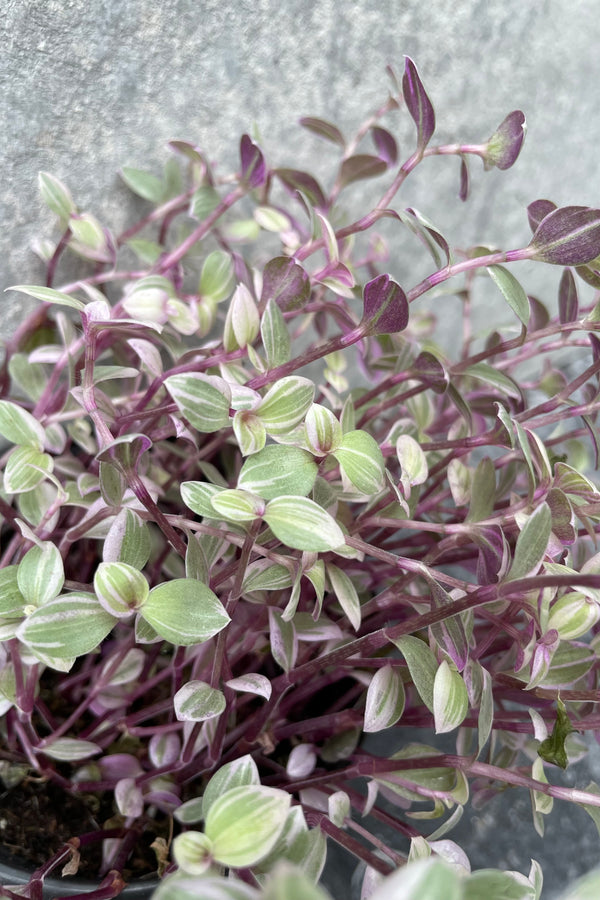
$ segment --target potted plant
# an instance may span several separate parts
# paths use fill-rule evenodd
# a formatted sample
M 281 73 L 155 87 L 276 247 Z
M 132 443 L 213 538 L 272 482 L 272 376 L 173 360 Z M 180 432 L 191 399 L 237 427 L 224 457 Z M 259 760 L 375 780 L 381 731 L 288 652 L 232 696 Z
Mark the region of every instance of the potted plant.
M 196 146 L 176 141 L 163 177 L 124 168 L 124 181 L 149 205 L 142 218 L 117 237 L 75 204 L 67 187 L 50 174 L 40 174 L 41 195 L 59 221 L 59 239 L 37 246 L 46 263 L 46 285 L 12 287 L 42 302 L 7 343 L 0 403 L 2 454 L 0 606 L 0 773 L 4 786 L 1 843 L 19 858 L 35 847 L 28 875 L 4 874 L 3 897 L 152 895 L 157 899 L 318 897 L 328 837 L 355 856 L 363 898 L 434 897 L 441 878 L 447 897 L 540 897 L 542 874 L 536 862 L 528 875 L 490 870 L 470 874 L 467 854 L 448 837 L 470 796 L 479 802 L 509 786 L 532 792 L 534 826 L 540 833 L 554 798 L 582 804 L 598 822 L 600 790 L 561 787 L 560 770 L 586 753 L 581 733 L 597 731 L 600 595 L 600 494 L 595 483 L 600 360 L 600 210 L 535 201 L 527 208 L 533 235 L 507 251 L 480 246 L 455 252 L 425 212 L 401 206 L 401 186 L 432 155 L 454 156 L 460 167 L 460 198 L 468 199 L 470 159 L 506 170 L 516 161 L 524 136 L 524 115 L 514 110 L 486 142 L 434 145 L 434 109 L 410 58 L 385 104 L 349 139 L 323 119 L 303 118 L 303 127 L 332 145 L 338 166 L 329 190 L 312 173 L 268 165 L 256 141 L 241 137 L 239 173 L 223 177 Z M 393 257 L 378 229 L 392 242 L 405 232 L 432 257 L 431 274 L 409 288 L 393 279 Z M 558 303 L 529 298 L 511 268 L 518 261 L 559 265 Z M 402 163 L 393 133 L 398 115 L 415 122 L 415 145 Z M 354 184 L 368 178 L 375 185 L 359 218 L 347 212 Z M 461 321 L 448 324 L 445 308 L 450 292 L 461 300 Z M 369 737 L 393 729 L 394 751 L 381 753 Z M 64 262 L 71 256 L 83 269 L 65 283 Z M 441 350 L 437 339 L 454 327 L 453 352 Z M 500 325 L 494 311 L 508 303 L 512 322 Z M 489 318 L 482 333 L 472 325 L 481 308 Z M 425 739 L 406 741 L 404 726 L 424 732 Z M 419 301 L 435 297 L 435 314 Z

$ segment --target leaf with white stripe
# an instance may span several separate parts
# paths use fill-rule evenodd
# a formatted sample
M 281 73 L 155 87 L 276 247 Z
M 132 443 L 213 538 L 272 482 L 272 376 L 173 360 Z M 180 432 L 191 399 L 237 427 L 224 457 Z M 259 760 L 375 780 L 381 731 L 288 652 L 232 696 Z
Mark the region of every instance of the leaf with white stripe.
M 265 447 L 245 461 L 238 478 L 238 488 L 248 491 L 265 499 L 270 500 L 282 495 L 305 496 L 312 490 L 317 474 L 317 466 L 311 454 L 297 447 L 272 444 Z
M 369 495 L 378 492 L 383 487 L 384 465 L 383 455 L 375 439 L 366 432 L 358 430 L 346 433 L 343 437 L 341 444 L 332 454 L 339 463 L 343 473 L 355 488 L 362 493 Z
M 116 622 L 115 618 L 103 609 L 95 595 L 81 592 L 64 595 L 52 600 L 36 610 L 21 624 L 17 632 L 17 637 L 32 650 L 51 657 L 60 659 L 78 657 L 89 653 L 96 649 L 112 629 Z
M 29 549 L 19 564 L 17 576 L 19 588 L 26 601 L 36 606 L 40 606 L 55 598 L 62 590 L 64 583 L 64 569 L 61 555 L 56 545 L 49 541 L 45 541 Z
M 387 664 L 377 671 L 370 683 L 367 691 L 363 731 L 370 733 L 378 732 L 393 726 L 400 718 L 404 710 L 405 700 L 405 693 L 402 678 L 399 669 Z
M 170 376 L 165 381 L 166 387 L 181 413 L 196 430 L 205 433 L 211 433 L 219 430 L 229 424 L 229 412 L 231 404 L 231 391 L 227 383 L 217 376 L 208 376 L 201 373 L 184 373 Z
M 229 867 L 236 868 L 252 866 L 269 853 L 284 827 L 292 797 L 285 791 L 260 785 L 244 785 L 227 791 L 211 805 L 206 818 L 205 833 L 212 843 L 212 854 L 216 862 Z
M 152 588 L 140 612 L 144 620 L 164 639 L 176 645 L 186 646 L 201 643 L 208 640 L 228 625 L 230 618 L 216 595 L 205 585 L 193 579 L 180 578 L 169 581 Z
M 176 716 L 179 721 L 188 721 L 199 722 L 219 716 L 226 709 L 226 701 L 223 693 L 204 682 L 195 680 L 187 683 L 174 694 L 173 703 Z
M 204 790 L 202 801 L 202 818 L 206 818 L 210 808 L 217 799 L 231 789 L 243 786 L 260 784 L 259 771 L 253 758 L 248 754 L 234 760 L 220 767 L 209 780 Z M 181 819 L 176 813 L 176 817 L 181 821 L 190 821 L 187 819 Z M 188 806 L 187 802 L 178 810 Z
M 357 591 L 353 583 L 347 574 L 336 566 L 332 564 L 328 564 L 326 570 L 334 593 L 344 612 L 348 618 L 355 631 L 360 627 L 361 621 L 361 606 Z
M 18 446 L 13 449 L 6 462 L 4 473 L 4 490 L 11 495 L 30 491 L 43 481 L 47 475 L 52 473 L 54 464 L 52 457 L 31 446 Z
M 258 673 L 247 673 L 247 674 L 231 679 L 226 682 L 227 686 L 236 691 L 255 694 L 269 700 L 272 690 L 271 683 L 267 677 Z
M 305 378 L 297 376 L 289 376 L 281 379 L 270 388 L 255 412 L 259 417 L 267 431 L 272 435 L 286 434 L 303 420 L 313 401 L 315 388 L 313 382 Z
M 325 510 L 309 498 L 282 496 L 271 500 L 267 505 L 263 518 L 280 541 L 290 548 L 316 552 L 326 552 L 344 544 L 344 535 L 339 525 Z
M 38 450 L 42 449 L 46 439 L 45 430 L 35 417 L 26 410 L 16 404 L 6 400 L 0 400 L 0 434 L 13 444 L 31 446 Z
M 143 605 L 149 593 L 148 583 L 143 574 L 133 567 L 125 563 L 114 562 L 104 563 L 99 564 L 94 577 L 94 589 L 101 605 L 112 615 L 118 618 L 126 618 L 130 616 Z

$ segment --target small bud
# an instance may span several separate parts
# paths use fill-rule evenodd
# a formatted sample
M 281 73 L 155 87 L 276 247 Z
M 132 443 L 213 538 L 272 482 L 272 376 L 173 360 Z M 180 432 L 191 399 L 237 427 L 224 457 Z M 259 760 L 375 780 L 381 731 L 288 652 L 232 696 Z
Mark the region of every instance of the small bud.
M 524 140 L 526 129 L 525 115 L 519 110 L 515 110 L 507 116 L 487 142 L 483 158 L 485 170 L 495 167 L 505 170 L 512 166 L 518 157 Z

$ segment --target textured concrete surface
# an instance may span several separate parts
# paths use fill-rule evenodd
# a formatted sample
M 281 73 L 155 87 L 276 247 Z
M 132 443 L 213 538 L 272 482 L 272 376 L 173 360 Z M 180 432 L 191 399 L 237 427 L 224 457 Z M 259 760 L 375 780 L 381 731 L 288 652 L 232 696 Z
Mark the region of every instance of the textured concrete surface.
M 335 0 L 121 0 L 0 0 L 0 153 L 2 157 L 0 253 L 1 286 L 40 279 L 41 270 L 29 247 L 34 235 L 47 232 L 50 220 L 37 196 L 36 177 L 40 168 L 54 173 L 69 185 L 79 206 L 118 230 L 124 223 L 132 201 L 115 173 L 123 164 L 159 171 L 168 154 L 164 144 L 173 137 L 195 142 L 213 158 L 235 166 L 239 134 L 256 126 L 269 161 L 282 165 L 320 164 L 323 143 L 295 127 L 298 116 L 312 114 L 332 119 L 348 132 L 387 97 L 386 63 L 401 71 L 404 53 L 413 57 L 436 108 L 439 140 L 484 140 L 512 108 L 523 108 L 530 126 L 524 150 L 514 170 L 485 174 L 474 164 L 472 198 L 464 205 L 457 200 L 458 167 L 455 160 L 429 160 L 400 200 L 404 206 L 414 204 L 443 229 L 452 243 L 483 242 L 517 246 L 530 238 L 524 210 L 531 200 L 546 196 L 558 203 L 600 203 L 598 82 L 600 25 L 596 0 L 431 0 L 363 0 L 342 4 Z M 464 839 L 475 865 L 517 865 L 509 849 L 520 852 L 520 868 L 532 854 L 547 866 L 548 893 L 593 863 L 600 847 L 595 830 L 584 814 L 572 820 L 564 804 L 555 815 L 559 825 L 531 849 L 521 840 L 519 822 L 530 835 L 527 797 L 523 807 L 493 807 Z M 535 274 L 524 263 L 517 273 L 529 290 L 556 292 L 557 271 Z M 23 298 L 4 294 L 0 336 L 10 333 L 23 313 Z M 394 272 L 408 288 L 415 280 L 410 256 L 394 254 Z M 398 134 L 404 151 L 409 151 L 409 131 L 402 126 Z M 585 854 L 578 849 L 579 832 L 585 830 Z

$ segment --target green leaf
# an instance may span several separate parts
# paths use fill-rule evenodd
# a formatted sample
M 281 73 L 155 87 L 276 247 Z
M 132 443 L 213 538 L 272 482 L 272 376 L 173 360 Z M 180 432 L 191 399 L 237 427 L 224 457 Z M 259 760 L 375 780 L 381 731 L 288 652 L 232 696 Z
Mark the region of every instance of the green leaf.
M 195 429 L 201 432 L 210 433 L 220 430 L 229 424 L 229 413 L 231 402 L 231 390 L 224 380 L 215 376 L 207 376 L 200 373 L 174 374 L 165 380 L 165 385 L 181 413 Z
M 0 434 L 10 442 L 17 445 L 23 445 L 32 447 L 37 450 L 42 450 L 46 440 L 45 430 L 34 416 L 26 410 L 14 403 L 4 400 L 0 400 Z
M 464 882 L 464 889 L 463 900 L 535 900 L 535 891 L 532 885 L 522 876 L 518 877 L 518 873 L 513 873 L 490 869 L 480 869 L 470 875 Z
M 203 298 L 210 298 L 213 302 L 218 303 L 226 299 L 231 294 L 235 283 L 232 260 L 229 254 L 219 249 L 209 254 L 203 265 L 200 278 L 199 291 Z
M 406 499 L 410 497 L 412 486 L 424 483 L 428 476 L 428 466 L 426 457 L 418 442 L 408 434 L 398 436 L 396 443 L 396 452 L 401 468 L 401 481 Z
M 180 870 L 190 875 L 201 876 L 209 869 L 213 861 L 212 842 L 205 834 L 193 831 L 188 831 L 176 836 L 172 845 L 172 854 Z
M 487 456 L 480 460 L 473 475 L 470 492 L 470 506 L 465 522 L 480 522 L 489 518 L 493 513 L 496 491 L 495 467 L 491 459 Z
M 489 672 L 478 664 L 480 668 L 483 680 L 478 717 L 478 751 L 481 752 L 491 733 L 494 715 L 494 706 L 492 688 L 492 678 Z
M 102 752 L 102 748 L 98 745 L 92 742 L 84 740 L 69 738 L 59 738 L 43 746 L 43 753 L 53 759 L 61 761 L 70 762 L 82 760 L 90 757 Z
M 568 763 L 568 759 L 565 745 L 565 741 L 568 735 L 576 731 L 569 718 L 564 704 L 558 697 L 557 702 L 557 707 L 556 718 L 551 735 L 544 740 L 538 748 L 538 754 L 544 761 L 552 763 L 566 770 Z
M 85 309 L 85 303 L 78 299 L 66 294 L 47 287 L 32 285 L 15 285 L 6 289 L 20 292 L 39 300 L 57 305 L 61 305 L 80 310 Z
M 565 594 L 554 602 L 551 608 L 547 626 L 548 630 L 555 629 L 562 640 L 573 640 L 581 637 L 589 631 L 596 623 L 600 617 L 600 607 L 596 601 L 581 592 L 576 591 Z
M 205 788 L 202 800 L 202 818 L 205 818 L 215 801 L 229 790 L 243 786 L 260 785 L 260 779 L 258 769 L 252 757 L 248 753 L 220 767 L 210 779 Z M 181 821 L 188 821 L 180 818 L 176 813 L 177 818 Z M 180 812 L 187 804 L 179 808 Z
M 165 192 L 162 180 L 150 173 L 145 171 L 130 167 L 123 167 L 121 171 L 121 176 L 126 185 L 136 194 L 142 198 L 156 204 L 160 204 L 163 200 Z
M 19 588 L 27 603 L 40 606 L 57 597 L 64 585 L 64 569 L 61 554 L 57 547 L 50 541 L 46 541 L 29 549 L 19 564 L 17 576 Z
M 323 456 L 338 449 L 342 441 L 343 433 L 341 425 L 335 415 L 326 407 L 313 402 L 305 418 L 305 428 L 306 438 L 312 452 L 319 456 Z
M 163 251 L 161 245 L 153 241 L 141 239 L 131 239 L 125 243 L 134 252 L 141 262 L 151 266 L 157 262 Z
M 253 411 L 245 410 L 236 410 L 233 420 L 233 428 L 234 434 L 241 452 L 243 456 L 249 456 L 263 449 L 266 442 L 266 430 L 261 420 Z
M 268 700 L 270 698 L 272 691 L 271 683 L 267 677 L 258 673 L 248 673 L 236 678 L 229 679 L 225 684 L 230 688 L 238 692 L 249 693 L 260 696 Z
M 464 681 L 458 671 L 449 665 L 444 659 L 438 668 L 435 678 L 433 690 L 433 700 L 435 728 L 437 734 L 445 733 L 453 730 L 461 724 L 468 711 L 468 695 Z
M 487 271 L 500 290 L 511 309 L 514 311 L 522 323 L 527 326 L 530 314 L 529 301 L 526 293 L 521 285 L 511 272 L 499 265 L 487 266 Z
M 215 518 L 215 509 L 212 504 L 212 498 L 225 490 L 225 488 L 205 482 L 190 481 L 184 482 L 180 485 L 180 490 L 183 501 L 193 512 L 200 516 L 211 518 Z
M 17 632 L 17 638 L 35 651 L 48 656 L 60 659 L 77 657 L 90 653 L 98 647 L 115 625 L 116 620 L 103 609 L 94 595 L 86 593 L 71 593 L 52 600 L 37 609 L 22 623 Z
M 324 510 L 313 501 L 304 497 L 283 496 L 271 500 L 267 505 L 263 518 L 280 541 L 293 549 L 317 552 L 326 552 L 344 544 L 344 534 L 335 520 Z
M 219 193 L 210 185 L 201 185 L 195 192 L 192 197 L 190 204 L 190 215 L 195 218 L 201 221 L 208 217 L 217 207 L 220 201 Z
M 523 578 L 530 574 L 535 573 L 544 558 L 552 530 L 552 518 L 550 509 L 547 503 L 543 501 L 534 511 L 527 520 L 517 539 L 513 562 L 506 580 L 510 581 Z
M 10 494 L 22 493 L 33 489 L 44 480 L 46 476 L 53 471 L 53 459 L 47 454 L 43 453 L 31 446 L 20 446 L 13 449 L 6 462 L 4 474 L 4 490 Z
M 238 488 L 248 491 L 268 500 L 284 495 L 293 496 L 305 496 L 311 491 L 315 481 L 318 468 L 311 454 L 297 447 L 281 445 L 268 445 L 245 461 L 238 476 Z
M 344 612 L 356 632 L 360 628 L 361 620 L 361 609 L 360 600 L 355 586 L 347 574 L 336 566 L 332 564 L 327 564 L 326 569 L 333 591 Z
M 370 495 L 378 492 L 383 486 L 384 460 L 380 449 L 374 438 L 366 432 L 361 430 L 356 430 L 344 434 L 340 445 L 332 454 L 339 463 L 343 473 L 357 490 L 364 494 Z
M 470 366 L 464 370 L 464 374 L 482 381 L 498 389 L 507 396 L 512 397 L 518 400 L 522 399 L 522 393 L 519 387 L 513 379 L 492 366 L 481 362 Z
M 286 566 L 279 564 L 274 564 L 265 566 L 263 561 L 258 561 L 248 566 L 243 584 L 243 588 L 244 592 L 249 592 L 267 590 L 284 590 L 292 585 L 292 577 L 290 571 Z
M 218 716 L 226 709 L 226 702 L 224 694 L 220 691 L 201 681 L 194 680 L 187 683 L 174 694 L 173 705 L 177 719 L 183 721 L 201 722 Z
M 272 655 L 276 663 L 287 673 L 294 666 L 298 648 L 298 642 L 294 624 L 290 621 L 286 621 L 279 610 L 273 607 L 269 607 L 269 635 Z
M 405 635 L 392 641 L 402 653 L 406 661 L 412 681 L 421 699 L 430 712 L 434 713 L 434 684 L 438 666 L 435 656 L 427 644 L 420 639 L 410 635 Z
M 289 376 L 281 379 L 271 387 L 255 411 L 269 434 L 275 435 L 286 434 L 303 420 L 313 401 L 315 388 L 313 382 L 308 379 L 298 376 Z
M 76 212 L 76 207 L 69 190 L 61 181 L 51 174 L 43 171 L 38 172 L 38 184 L 41 196 L 43 201 L 49 209 L 57 215 L 61 220 L 66 222 L 71 214 Z
M 148 561 L 151 551 L 151 540 L 148 525 L 132 510 L 123 508 L 113 521 L 103 544 L 103 562 L 119 562 L 127 564 L 138 570 L 142 570 Z
M 398 869 L 385 879 L 370 896 L 370 900 L 463 900 L 463 890 L 464 880 L 456 868 L 438 859 L 432 857 L 425 860 L 420 860 Z M 487 900 L 493 900 L 489 894 Z
M 268 369 L 274 368 L 289 361 L 291 354 L 291 340 L 281 311 L 275 301 L 270 299 L 266 305 L 261 321 L 260 328 L 261 337 L 266 356 Z
M 399 669 L 387 664 L 377 671 L 370 683 L 367 691 L 363 730 L 368 733 L 378 732 L 391 727 L 399 720 L 403 713 L 405 702 L 405 693 L 402 679 Z
M 205 834 L 212 843 L 212 853 L 216 862 L 229 867 L 236 868 L 252 866 L 269 853 L 284 827 L 291 799 L 290 795 L 284 791 L 259 785 L 245 785 L 229 790 L 220 796 L 209 808 L 205 824 Z
M 239 881 L 220 876 L 212 877 L 203 876 L 201 881 L 202 900 L 261 900 L 261 895 L 253 888 Z M 152 895 L 153 900 L 199 900 L 198 889 L 198 878 L 193 876 L 183 876 L 179 871 L 174 874 L 162 879 Z M 185 835 L 175 837 L 176 842 Z M 209 848 L 204 848 L 204 852 L 209 854 Z
M 195 580 L 183 578 L 164 583 L 152 588 L 140 612 L 143 619 L 164 639 L 176 645 L 191 645 L 204 642 L 220 632 L 229 623 L 230 619 L 223 606 L 214 593 L 205 585 Z
M 212 517 L 217 518 L 222 517 L 228 521 L 235 522 L 251 522 L 261 515 L 264 509 L 264 502 L 258 497 L 243 490 L 233 489 L 225 489 L 213 495 L 211 502 L 214 511 Z
M 21 619 L 24 615 L 24 607 L 26 602 L 19 588 L 18 579 L 18 565 L 10 565 L 0 570 L 0 619 Z
M 119 562 L 103 562 L 98 565 L 94 577 L 94 590 L 101 604 L 109 613 L 117 618 L 126 618 L 142 607 L 149 593 L 149 587 L 146 578 L 135 568 L 127 564 Z
M 330 895 L 316 885 L 298 868 L 282 861 L 276 867 L 266 884 L 262 895 L 262 900 L 331 900 Z

